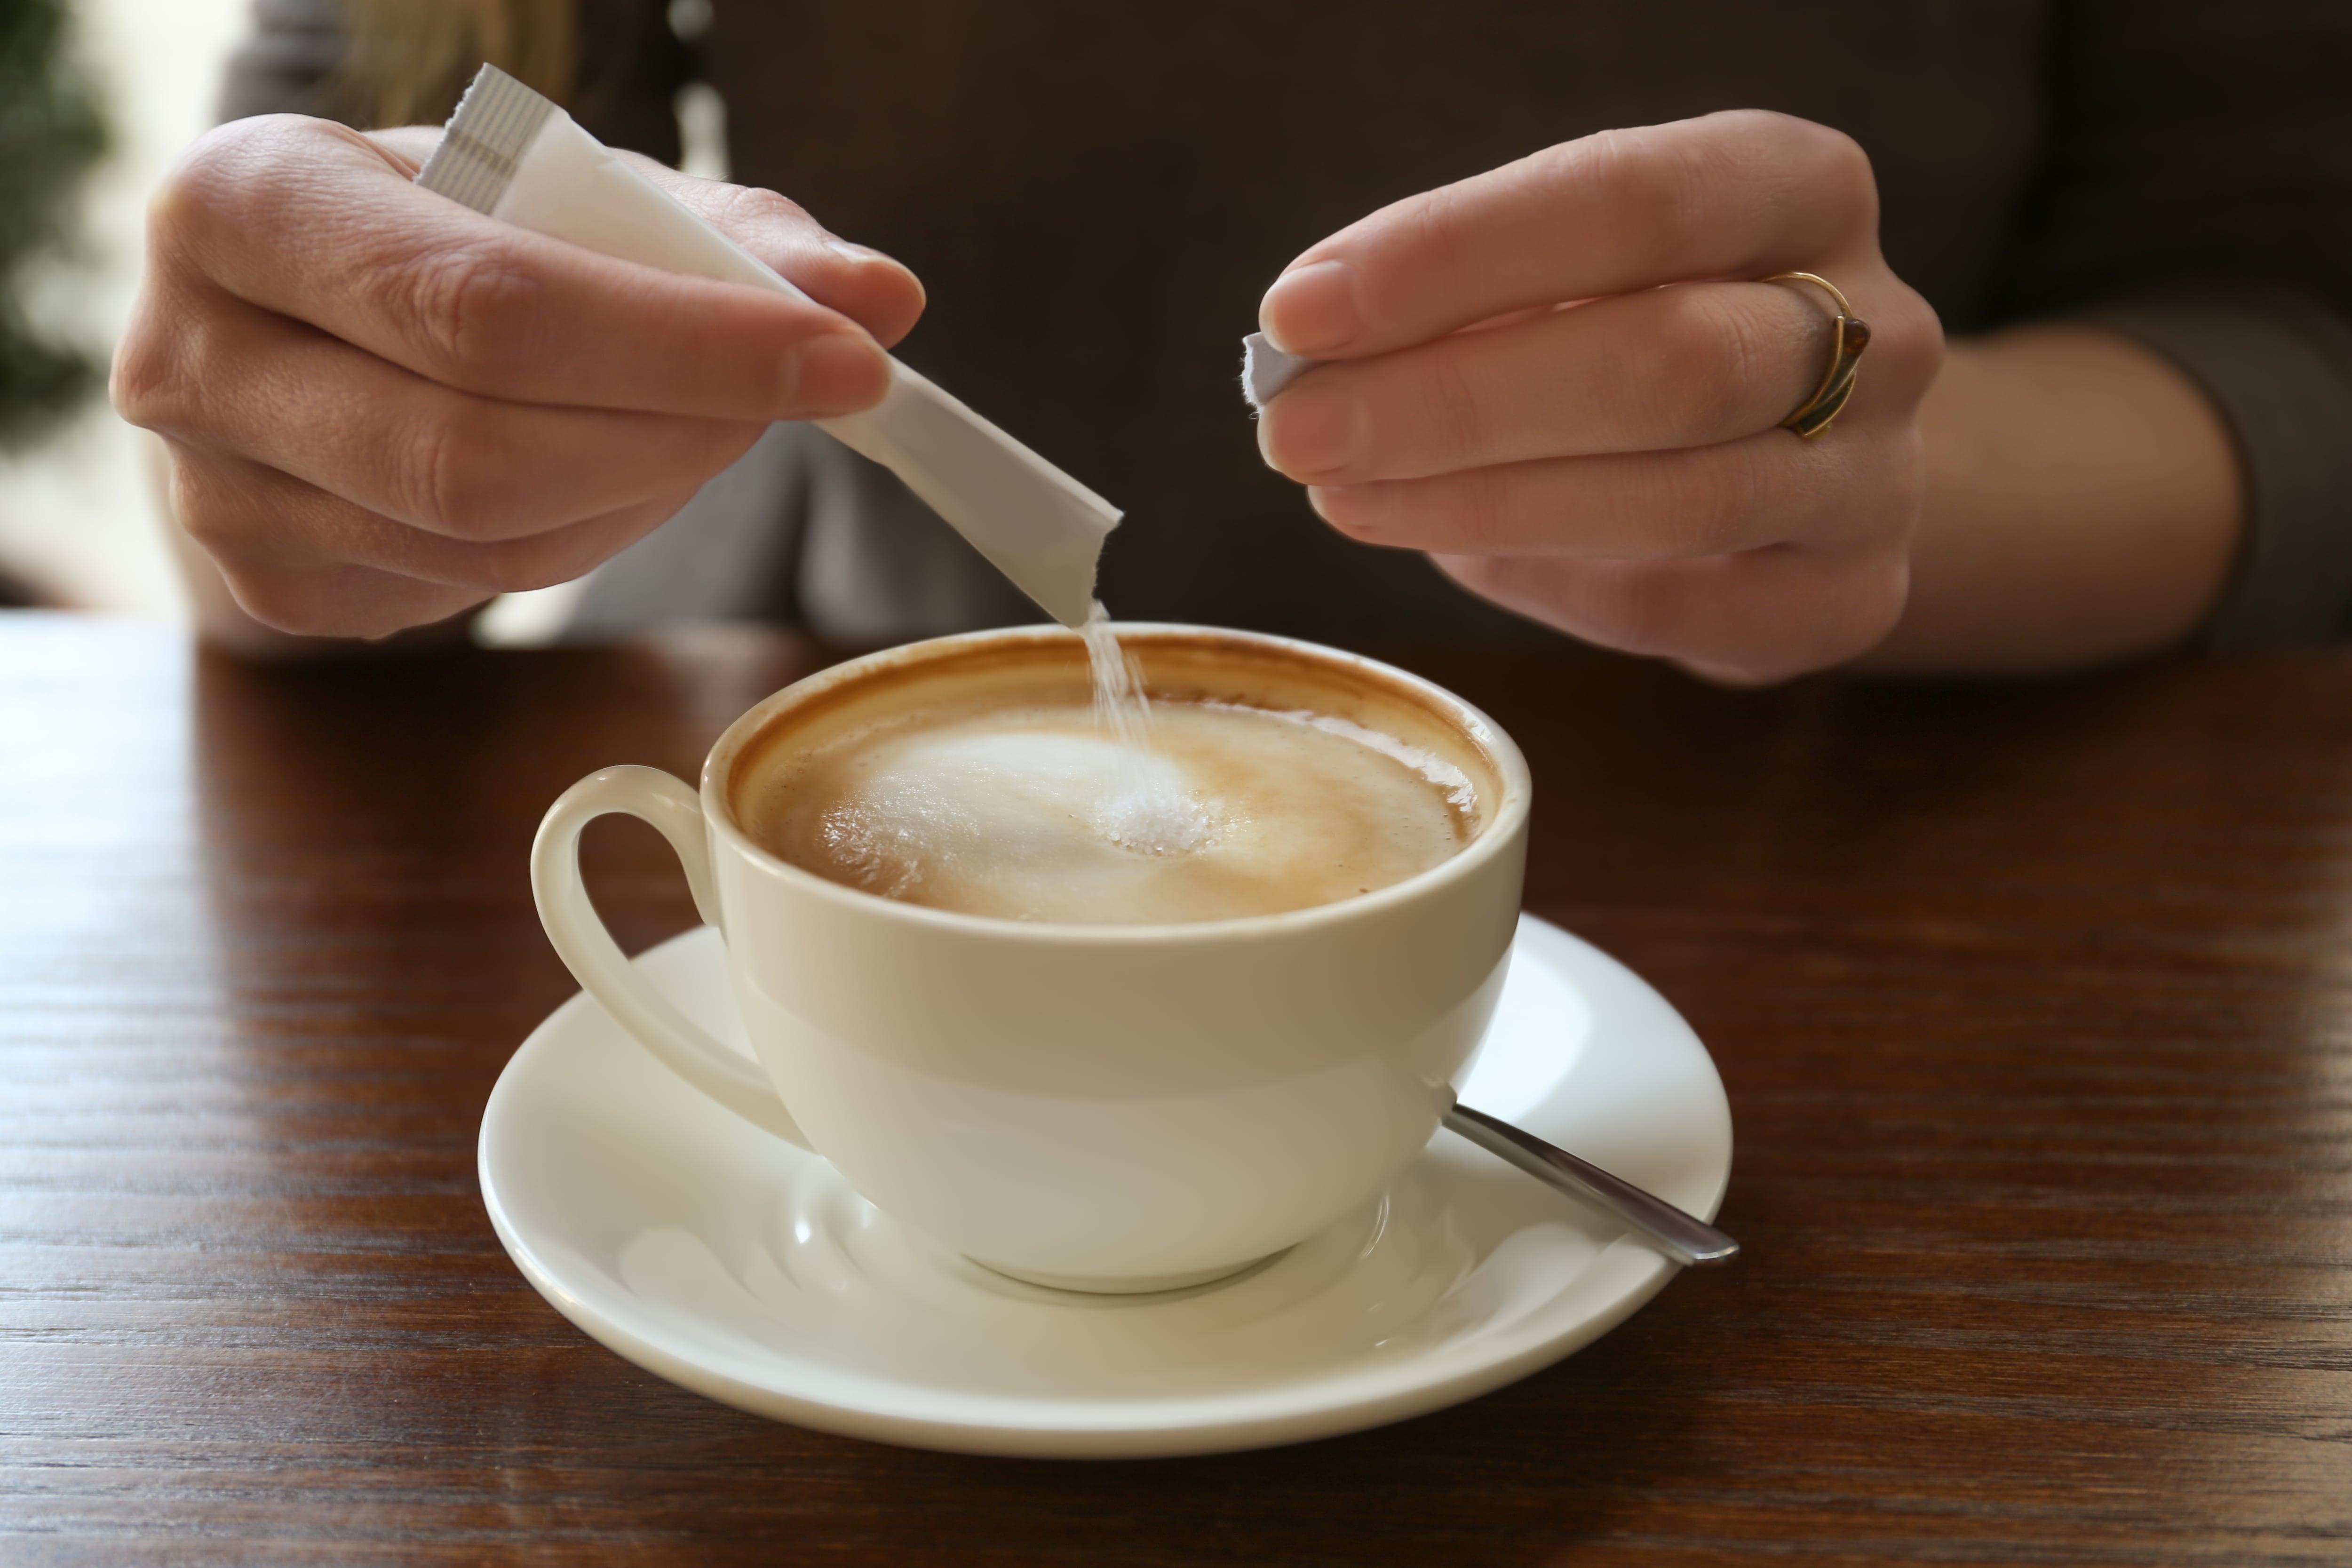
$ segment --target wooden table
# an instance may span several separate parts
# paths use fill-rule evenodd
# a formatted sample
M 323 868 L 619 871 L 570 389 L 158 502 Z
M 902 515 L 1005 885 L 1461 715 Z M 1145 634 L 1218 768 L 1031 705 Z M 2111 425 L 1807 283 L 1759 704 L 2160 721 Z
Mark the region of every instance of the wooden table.
M 727 719 L 824 656 L 783 636 L 719 631 L 617 649 L 449 655 L 331 668 L 241 668 L 138 626 L 18 613 L 0 620 L 0 1562 L 1101 1563 L 2341 1563 L 2352 1558 L 2352 658 L 2319 654 L 2000 688 L 1807 683 L 1759 695 L 1712 691 L 1656 668 L 1565 651 L 1413 660 L 1490 710 L 1526 744 L 1540 787 L 1528 904 L 1627 960 L 1684 1008 L 1721 1064 L 1738 1133 L 1726 1224 L 1748 1247 L 1733 1268 L 1684 1277 L 1624 1327 L 1555 1368 L 1464 1407 L 1343 1440 L 1202 1460 L 1076 1465 L 933 1456 L 775 1426 L 668 1386 L 584 1339 L 530 1290 L 494 1241 L 473 1175 L 478 1118 L 507 1054 L 572 986 L 541 940 L 524 880 L 525 846 L 546 802 L 590 767 L 626 759 L 688 772 Z M 649 830 L 615 821 L 592 831 L 591 876 L 625 944 L 649 942 L 691 919 L 681 879 Z

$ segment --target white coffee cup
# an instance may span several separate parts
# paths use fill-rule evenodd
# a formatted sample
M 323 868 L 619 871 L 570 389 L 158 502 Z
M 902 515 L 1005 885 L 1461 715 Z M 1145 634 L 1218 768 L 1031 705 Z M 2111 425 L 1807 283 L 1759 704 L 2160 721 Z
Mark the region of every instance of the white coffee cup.
M 774 721 L 881 679 L 898 686 L 999 658 L 1083 658 L 1059 628 L 1017 628 L 934 639 L 830 668 L 769 698 L 734 722 L 709 753 L 698 795 L 658 769 L 610 767 L 575 784 L 548 811 L 532 850 L 533 891 L 551 942 L 585 989 L 627 1031 L 690 1083 L 755 1123 L 827 1158 L 878 1208 L 986 1266 L 1050 1286 L 1117 1292 L 1168 1289 L 1224 1276 L 1306 1238 L 1378 1194 L 1427 1142 L 1488 1021 L 1504 979 L 1519 905 L 1530 791 L 1525 759 L 1491 720 L 1435 685 L 1374 661 L 1288 639 L 1193 627 L 1126 626 L 1120 637 L 1151 671 L 1154 646 L 1232 661 L 1241 690 L 1284 669 L 1408 705 L 1453 742 L 1483 795 L 1483 826 L 1460 853 L 1406 880 L 1339 901 L 1273 915 L 1181 924 L 1078 926 L 986 918 L 900 902 L 839 885 L 784 862 L 747 839 L 730 810 L 729 780 L 745 744 Z M 666 836 L 683 861 L 698 910 L 724 934 L 734 987 L 759 1068 L 686 1019 L 631 967 L 591 909 L 578 868 L 577 837 L 589 820 L 612 811 L 639 816 Z

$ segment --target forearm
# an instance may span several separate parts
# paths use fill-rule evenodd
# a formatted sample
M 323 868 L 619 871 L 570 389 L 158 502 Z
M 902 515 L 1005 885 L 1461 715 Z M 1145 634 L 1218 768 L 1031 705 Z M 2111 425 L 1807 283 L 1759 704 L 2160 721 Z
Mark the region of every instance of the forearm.
M 2078 667 L 2155 652 L 2188 640 L 2212 613 L 2235 561 L 2245 507 L 2237 458 L 2220 416 L 2190 380 L 2164 358 L 2122 336 L 2081 326 L 2032 326 L 1953 344 L 1919 415 L 1928 461 L 1927 492 L 1915 542 L 1909 604 L 1896 630 L 1856 668 L 1899 672 L 2023 672 Z

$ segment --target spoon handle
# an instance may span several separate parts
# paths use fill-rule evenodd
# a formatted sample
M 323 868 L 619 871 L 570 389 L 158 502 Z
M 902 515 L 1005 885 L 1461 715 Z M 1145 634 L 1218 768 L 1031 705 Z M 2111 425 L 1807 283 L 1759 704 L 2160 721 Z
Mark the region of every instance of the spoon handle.
M 1647 1192 L 1518 1127 L 1457 1103 L 1444 1114 L 1442 1124 L 1469 1142 L 1556 1188 L 1595 1205 L 1654 1240 L 1667 1255 L 1681 1263 L 1701 1265 L 1727 1262 L 1739 1252 L 1736 1239 Z

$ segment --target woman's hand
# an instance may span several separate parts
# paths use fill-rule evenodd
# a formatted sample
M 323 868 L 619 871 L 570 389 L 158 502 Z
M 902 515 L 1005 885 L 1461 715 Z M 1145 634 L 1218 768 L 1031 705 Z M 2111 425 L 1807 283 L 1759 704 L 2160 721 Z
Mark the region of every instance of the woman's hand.
M 1840 132 L 1774 113 L 1742 111 L 1583 139 L 1381 210 L 1320 243 L 1295 260 L 1265 297 L 1261 326 L 1285 350 L 1332 362 L 1293 383 L 1263 414 L 1259 441 L 1269 464 L 1305 484 L 1323 518 L 1364 542 L 1419 549 L 1474 593 L 1575 636 L 1622 650 L 1664 657 L 1721 680 L 1770 681 L 1850 658 L 1879 643 L 1901 617 L 1926 473 L 1917 409 L 1940 364 L 1944 342 L 1933 310 L 1889 270 L 1878 249 L 1876 185 L 1863 151 Z M 1831 354 L 1834 304 L 1812 285 L 1751 280 L 1798 269 L 1834 281 L 1873 331 L 1853 397 L 1828 433 L 1811 442 L 1776 426 L 1818 386 Z
M 373 637 L 451 616 L 499 593 L 576 578 L 661 523 L 774 421 L 842 415 L 873 405 L 888 386 L 884 348 L 911 327 L 924 302 L 913 275 L 888 258 L 836 241 L 782 197 L 645 168 L 684 201 L 804 289 L 818 304 L 620 262 L 487 218 L 411 183 L 434 135 L 418 130 L 362 136 L 325 121 L 278 115 L 227 124 L 196 145 L 156 197 L 150 218 L 148 274 L 114 366 L 113 397 L 125 418 L 161 433 L 169 447 L 178 523 L 211 557 L 246 613 L 281 631 Z

